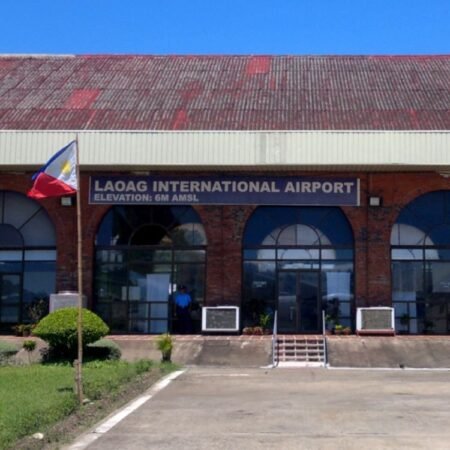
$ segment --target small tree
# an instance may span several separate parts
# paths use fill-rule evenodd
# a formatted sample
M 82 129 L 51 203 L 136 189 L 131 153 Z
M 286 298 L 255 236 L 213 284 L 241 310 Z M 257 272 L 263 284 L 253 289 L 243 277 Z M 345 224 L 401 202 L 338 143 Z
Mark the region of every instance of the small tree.
M 33 325 L 37 323 L 44 317 L 48 314 L 49 310 L 49 302 L 48 298 L 43 297 L 41 298 L 36 298 L 28 307 L 28 314 Z

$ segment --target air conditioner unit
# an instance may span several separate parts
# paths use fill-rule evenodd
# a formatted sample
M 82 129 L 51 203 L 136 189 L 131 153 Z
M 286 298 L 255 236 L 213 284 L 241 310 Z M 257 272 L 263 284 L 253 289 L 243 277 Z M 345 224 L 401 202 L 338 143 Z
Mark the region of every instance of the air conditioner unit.
M 360 335 L 395 335 L 395 319 L 394 308 L 388 307 L 366 307 L 364 308 L 357 308 L 356 325 L 356 332 Z
M 49 311 L 52 312 L 58 309 L 69 307 L 78 307 L 79 295 L 77 292 L 67 291 L 62 291 L 62 292 L 50 294 Z M 87 296 L 83 295 L 82 302 L 85 309 L 87 305 Z
M 219 306 L 215 307 L 202 307 L 202 332 L 238 332 L 240 320 L 239 315 L 239 307 L 233 306 Z

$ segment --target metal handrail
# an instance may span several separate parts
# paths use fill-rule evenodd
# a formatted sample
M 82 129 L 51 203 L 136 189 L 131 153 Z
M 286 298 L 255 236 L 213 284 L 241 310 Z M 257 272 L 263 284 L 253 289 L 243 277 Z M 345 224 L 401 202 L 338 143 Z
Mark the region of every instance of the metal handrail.
M 328 351 L 327 346 L 326 327 L 326 314 L 325 310 L 322 310 L 322 330 L 324 346 L 324 364 L 326 368 L 328 364 Z
M 278 315 L 277 312 L 279 311 L 275 310 L 274 315 L 273 329 L 272 338 L 272 367 L 274 367 L 277 365 L 275 359 L 276 344 L 277 338 Z
M 322 311 L 322 332 L 323 336 L 325 336 L 326 326 L 326 316 L 324 308 Z

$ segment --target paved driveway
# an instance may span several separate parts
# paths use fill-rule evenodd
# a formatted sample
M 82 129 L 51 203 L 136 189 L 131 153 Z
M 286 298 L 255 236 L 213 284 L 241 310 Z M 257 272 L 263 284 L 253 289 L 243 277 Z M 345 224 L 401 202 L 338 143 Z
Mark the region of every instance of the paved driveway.
M 227 368 L 196 367 L 191 368 L 129 416 L 89 446 L 89 450 L 124 449 L 262 449 L 400 449 L 450 449 L 450 372 L 301 369 L 281 369 L 271 370 L 259 369 L 239 370 Z

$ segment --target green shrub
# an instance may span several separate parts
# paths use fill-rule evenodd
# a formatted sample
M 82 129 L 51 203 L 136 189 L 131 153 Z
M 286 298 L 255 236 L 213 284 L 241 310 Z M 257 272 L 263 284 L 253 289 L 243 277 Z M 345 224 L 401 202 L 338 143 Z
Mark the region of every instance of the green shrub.
M 54 357 L 75 357 L 77 352 L 78 344 L 78 334 L 77 330 L 78 308 L 76 307 L 58 309 L 42 319 L 32 333 L 48 343 L 50 347 L 50 354 Z M 92 312 L 86 309 L 82 309 L 82 333 L 83 347 L 98 340 L 108 334 L 109 329 L 102 319 Z
M 37 343 L 36 345 L 36 341 L 32 340 L 25 340 L 22 345 L 23 349 L 24 349 L 28 352 L 31 352 L 35 350 Z
M 0 364 L 7 362 L 9 358 L 13 356 L 17 353 L 19 349 L 18 349 L 17 345 L 14 344 L 9 342 L 1 341 L 0 342 Z
M 164 333 L 157 337 L 156 342 L 156 346 L 159 351 L 161 351 L 162 358 L 161 361 L 166 362 L 170 362 L 171 360 L 171 355 L 173 348 L 173 341 L 172 336 L 168 333 Z
M 22 348 L 26 351 L 28 356 L 28 361 L 30 365 L 31 363 L 31 353 L 35 350 L 37 345 L 36 341 L 32 340 L 25 340 L 22 345 Z
M 97 341 L 88 345 L 86 351 L 86 357 L 94 359 L 119 360 L 121 357 L 121 350 L 119 346 L 115 342 L 105 339 L 101 339 Z
M 270 328 L 271 316 L 271 315 L 266 313 L 262 313 L 259 317 L 259 325 L 263 330 L 267 330 Z

